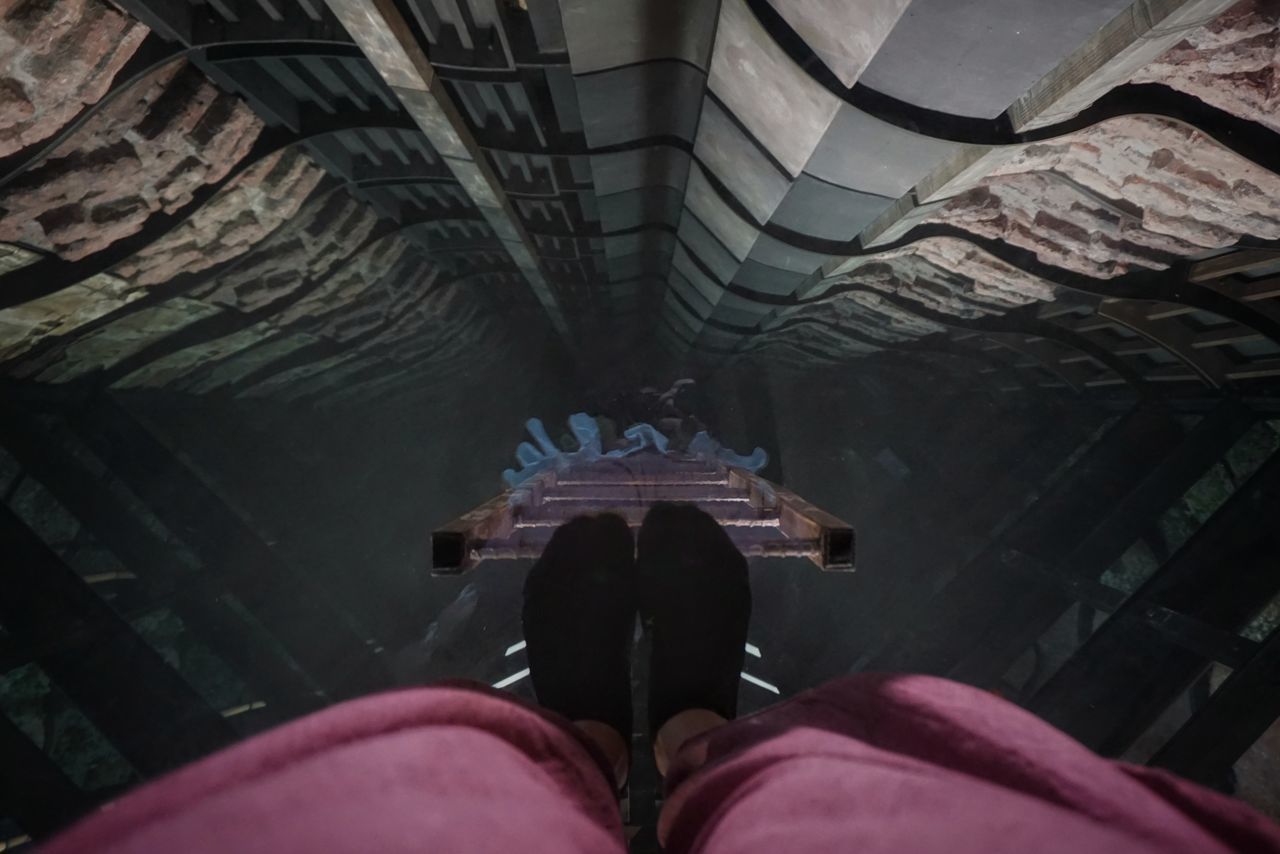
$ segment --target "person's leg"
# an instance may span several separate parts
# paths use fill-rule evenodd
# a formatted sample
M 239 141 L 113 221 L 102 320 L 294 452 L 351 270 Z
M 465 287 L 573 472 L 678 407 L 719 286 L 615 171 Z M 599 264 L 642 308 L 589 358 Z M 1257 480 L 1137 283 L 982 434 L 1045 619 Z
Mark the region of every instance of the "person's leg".
M 630 666 L 636 611 L 634 576 L 634 540 L 626 521 L 613 513 L 596 516 L 580 516 L 559 527 L 525 580 L 522 618 L 532 685 L 540 704 L 571 720 L 600 748 L 613 770 L 618 788 L 624 784 L 629 766 L 632 717 Z
M 659 825 L 667 852 L 762 854 L 784 849 L 799 854 L 840 849 L 876 854 L 904 851 L 956 854 L 1003 852 L 1280 852 L 1280 829 L 1242 804 L 1155 770 L 1136 768 L 1103 759 L 1033 715 L 987 692 L 935 677 L 865 674 L 837 680 L 757 714 L 711 730 L 682 745 L 667 777 L 668 796 Z
M 658 834 L 668 852 L 759 854 L 853 850 L 870 854 L 893 852 L 1189 852 L 1280 851 L 1280 830 L 1239 803 L 1149 769 L 1136 769 L 1103 759 L 1025 711 L 983 691 L 932 677 L 866 674 L 839 680 L 745 719 L 733 721 L 750 603 L 745 562 L 715 521 L 692 506 L 655 506 L 640 533 L 638 571 L 642 609 L 654 627 L 650 719 L 657 762 L 668 783 Z
M 659 772 L 665 774 L 671 758 L 683 742 L 734 717 L 751 608 L 751 596 L 746 561 L 718 522 L 694 505 L 658 503 L 647 514 L 638 539 L 637 580 L 641 610 L 652 632 L 648 722 Z
M 630 730 L 630 645 L 635 616 L 632 537 L 624 521 L 615 516 L 573 520 L 558 530 L 526 581 L 523 616 L 532 680 L 545 709 L 528 706 L 483 686 L 458 684 L 385 694 L 345 703 L 275 730 L 196 763 L 124 797 L 54 840 L 44 850 L 56 852 L 279 852 L 342 851 L 415 852 L 423 850 L 606 854 L 625 850 L 615 790 L 627 773 Z
M 138 852 L 210 854 L 217 852 L 419 852 L 424 850 L 537 854 L 621 854 L 625 849 L 613 785 L 593 745 L 565 720 L 483 687 L 459 684 L 387 693 L 344 703 L 278 728 L 181 769 L 111 803 L 41 848 L 53 854 Z

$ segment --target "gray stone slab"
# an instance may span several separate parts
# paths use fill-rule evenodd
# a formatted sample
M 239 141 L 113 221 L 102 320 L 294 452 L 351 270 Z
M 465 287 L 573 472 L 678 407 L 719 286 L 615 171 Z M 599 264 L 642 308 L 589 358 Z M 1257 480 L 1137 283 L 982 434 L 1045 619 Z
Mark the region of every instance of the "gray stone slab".
M 593 175 L 589 156 L 573 155 L 571 156 L 566 156 L 565 159 L 569 166 L 571 174 L 575 183 L 587 183 L 592 181 Z
M 750 329 L 758 329 L 770 313 L 769 307 L 739 299 L 735 304 L 723 298 L 717 305 L 711 317 L 717 321 L 739 327 Z
M 686 64 L 673 61 L 659 61 L 641 66 L 631 66 L 576 78 L 578 97 L 584 119 L 584 129 L 589 146 L 595 148 L 624 144 L 647 138 L 670 135 L 692 142 L 701 105 L 705 79 L 702 72 Z
M 793 176 L 798 175 L 821 139 L 841 102 L 792 62 L 759 23 L 741 0 L 723 0 L 708 84 L 726 106 Z
M 688 253 L 682 246 L 677 246 L 672 257 L 672 264 L 673 270 L 680 273 L 688 283 L 692 285 L 704 298 L 710 305 L 718 302 L 725 289 L 723 284 L 715 281 L 704 272 L 697 264 L 693 262 Z
M 1250 8 L 1233 0 L 1146 0 L 1134 4 L 1081 44 L 1049 73 L 1042 77 L 1008 109 L 1014 129 L 1020 131 L 1061 122 L 1076 115 L 1115 87 L 1133 80 L 1135 74 L 1167 53 L 1185 39 L 1204 43 L 1202 38 L 1209 30 L 1200 30 L 1200 37 L 1191 33 L 1238 4 L 1244 10 Z M 1228 50 L 1223 58 L 1229 66 L 1233 56 L 1243 56 Z M 1210 40 L 1224 46 L 1220 35 L 1213 35 Z M 1185 58 L 1174 59 L 1175 64 L 1182 64 Z M 1212 66 L 1221 60 L 1209 59 Z
M 605 254 L 608 259 L 621 258 L 629 255 L 658 254 L 665 253 L 669 255 L 675 248 L 677 244 L 675 236 L 669 232 L 655 228 L 651 228 L 623 235 L 605 238 L 603 242 Z
M 637 254 L 608 259 L 606 266 L 610 281 L 624 281 L 648 276 L 665 277 L 669 271 L 671 253 L 642 252 Z
M 715 295 L 710 299 L 681 273 L 678 269 L 673 269 L 669 280 L 672 291 L 696 314 L 700 320 L 710 316 L 714 309 L 715 304 L 713 300 Z
M 746 259 L 759 233 L 758 228 L 744 220 L 728 207 L 706 178 L 700 167 L 696 163 L 691 167 L 685 200 L 685 207 L 738 259 Z
M 497 237 L 505 243 L 520 241 L 520 236 L 517 230 L 515 221 L 501 208 L 491 208 L 481 207 L 480 211 Z
M 807 279 L 805 275 L 772 267 L 752 261 L 748 261 L 743 264 L 733 282 L 750 290 L 776 295 L 790 295 Z
M 724 246 L 687 208 L 681 219 L 677 235 L 680 241 L 707 266 L 720 281 L 726 282 L 731 281 L 740 265 L 740 260 L 734 257 Z
M 863 193 L 817 179 L 807 174 L 802 174 L 774 213 L 772 222 L 790 230 L 813 237 L 831 240 L 849 241 L 893 203 L 883 196 Z
M 778 12 L 814 51 L 823 62 L 847 87 L 851 87 L 871 61 L 911 0 L 776 0 L 773 4 Z
M 842 105 L 806 167 L 806 171 L 820 178 L 865 193 L 897 198 L 904 194 L 959 148 L 956 144 L 938 141 L 894 127 L 847 104 Z
M 633 279 L 643 274 L 642 263 L 645 256 L 638 254 L 623 255 L 606 259 L 606 271 L 610 282 L 618 282 Z
M 690 341 L 702 327 L 702 319 L 691 313 L 676 297 L 673 289 L 674 285 L 669 285 L 664 301 L 663 309 L 665 314 L 674 321 L 674 325 L 682 340 Z
M 599 221 L 600 217 L 598 205 L 598 200 L 594 193 L 579 191 L 574 194 L 582 213 L 584 220 L 588 222 Z
M 710 327 L 704 327 L 700 340 L 704 344 L 721 350 L 735 350 L 744 343 L 745 336 Z
M 911 196 L 905 196 L 888 208 L 859 235 L 863 247 L 877 246 L 894 241 L 906 235 L 912 228 L 933 216 L 936 212 L 950 202 L 946 199 L 924 204 L 916 204 L 918 198 Z M 829 276 L 833 268 L 830 264 L 823 266 Z M 840 259 L 832 260 L 842 263 Z
M 728 190 L 753 216 L 758 224 L 766 223 L 790 187 L 790 177 L 779 170 L 759 147 L 712 99 L 706 98 L 693 153 L 699 163 L 717 177 Z
M 689 348 L 691 337 L 688 331 L 684 329 L 677 330 L 673 325 L 663 322 L 658 325 L 655 338 L 659 346 L 670 353 L 681 354 L 685 353 Z
M 761 316 L 750 312 L 745 312 L 722 304 L 718 304 L 710 317 L 719 322 L 746 329 L 754 329 L 760 321 Z
M 648 277 L 665 278 L 670 268 L 670 263 L 675 244 L 673 239 L 665 245 L 658 243 L 651 245 L 642 240 L 638 242 L 637 251 L 625 254 L 621 253 L 607 256 L 603 259 L 604 275 L 611 282 L 619 282 Z
M 861 83 L 907 102 L 954 114 L 992 118 L 999 115 L 1072 51 L 1130 5 L 1131 0 L 914 0 L 862 76 Z
M 598 199 L 599 220 L 605 233 L 627 229 L 650 223 L 666 223 L 674 226 L 679 220 L 683 204 L 683 195 L 679 190 L 664 186 L 654 186 L 606 196 Z
M 750 253 L 750 260 L 781 269 L 808 275 L 818 270 L 832 256 L 807 251 L 790 245 L 762 233 Z
M 558 4 L 550 2 L 536 2 L 528 7 L 530 23 L 540 52 L 549 53 L 564 51 L 567 46 Z
M 641 294 L 646 288 L 646 280 L 641 278 L 629 280 L 610 284 L 608 290 L 609 295 L 612 300 L 619 302 L 633 300 Z
M 747 299 L 727 290 L 722 295 L 718 303 L 718 307 L 732 309 L 740 315 L 749 316 L 756 319 L 753 323 L 764 317 L 771 315 L 776 310 L 776 306 Z
M 560 0 L 561 15 L 573 73 L 583 74 L 656 59 L 680 59 L 706 69 L 715 33 L 717 0 Z
M 646 186 L 663 185 L 683 190 L 687 178 L 689 166 L 689 155 L 683 151 L 664 144 L 640 149 L 593 155 L 589 158 L 592 179 L 596 193 L 602 196 Z
M 549 67 L 543 70 L 559 127 L 568 134 L 582 131 L 582 114 L 577 98 L 577 88 L 573 77 L 570 72 L 562 67 Z

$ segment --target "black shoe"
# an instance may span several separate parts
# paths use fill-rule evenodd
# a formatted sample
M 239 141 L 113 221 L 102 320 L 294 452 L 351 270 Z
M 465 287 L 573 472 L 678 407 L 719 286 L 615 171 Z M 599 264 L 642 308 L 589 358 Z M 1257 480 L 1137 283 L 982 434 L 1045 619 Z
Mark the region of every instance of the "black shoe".
M 577 517 L 557 529 L 525 580 L 522 618 L 532 684 L 539 703 L 571 720 L 594 720 L 613 726 L 629 745 L 632 735 L 632 711 L 630 665 L 636 613 L 633 536 L 625 520 L 614 514 Z
M 751 608 L 751 595 L 746 561 L 720 525 L 713 518 L 692 504 L 655 503 L 645 518 L 638 539 L 637 574 L 641 614 L 653 631 L 648 714 L 651 738 L 674 715 L 686 709 L 703 707 L 731 720 L 736 715 L 739 678 L 742 670 Z

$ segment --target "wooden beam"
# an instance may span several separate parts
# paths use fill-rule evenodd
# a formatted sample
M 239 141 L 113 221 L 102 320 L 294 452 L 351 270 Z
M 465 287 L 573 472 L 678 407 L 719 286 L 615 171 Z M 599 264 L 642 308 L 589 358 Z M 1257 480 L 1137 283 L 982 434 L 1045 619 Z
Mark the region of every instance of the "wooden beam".
M 1189 282 L 1198 284 L 1240 273 L 1245 273 L 1260 267 L 1280 263 L 1280 251 L 1265 249 L 1244 249 L 1226 253 L 1192 264 L 1187 278 Z
M 482 561 L 537 558 L 559 524 L 577 515 L 618 511 L 634 526 L 640 525 L 647 507 L 662 500 L 696 504 L 724 524 L 736 546 L 748 557 L 808 557 L 825 570 L 852 570 L 854 555 L 853 528 L 800 497 L 745 470 L 693 460 L 643 454 L 618 460 L 604 459 L 559 472 L 544 471 L 515 490 L 509 490 L 435 530 L 432 535 L 433 573 L 445 575 L 463 573 Z
M 854 569 L 856 548 L 854 530 L 848 523 L 819 508 L 792 492 L 743 469 L 728 467 L 729 482 L 731 486 L 748 490 L 752 506 L 765 510 L 777 510 L 781 529 L 788 537 L 799 540 L 816 541 L 819 545 L 818 553 L 810 558 L 825 571 L 850 571 Z
M 1227 377 L 1232 380 L 1256 379 L 1280 375 L 1280 359 L 1271 358 L 1241 364 L 1228 370 Z
M 431 536 L 432 571 L 438 575 L 453 575 L 465 572 L 479 562 L 479 551 L 488 541 L 509 538 L 514 527 L 514 515 L 511 505 L 511 491 L 508 490 L 436 529 Z
M 1177 321 L 1169 322 L 1159 325 L 1153 323 L 1140 303 L 1125 300 L 1106 303 L 1099 310 L 1100 314 L 1128 327 L 1143 337 L 1161 346 L 1198 374 L 1204 382 L 1218 388 L 1226 382 L 1225 372 L 1230 364 L 1222 354 L 1214 351 L 1196 350 L 1194 333 Z
M 1190 344 L 1193 349 L 1201 349 L 1219 347 L 1255 341 L 1265 340 L 1264 336 L 1249 328 L 1238 326 L 1232 326 L 1221 329 L 1214 329 L 1191 335 Z

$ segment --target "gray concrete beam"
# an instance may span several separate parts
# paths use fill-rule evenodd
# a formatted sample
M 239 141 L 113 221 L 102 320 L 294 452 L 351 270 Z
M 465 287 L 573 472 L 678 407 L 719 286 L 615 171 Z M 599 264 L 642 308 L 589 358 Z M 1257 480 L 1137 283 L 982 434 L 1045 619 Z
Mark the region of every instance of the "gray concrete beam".
M 571 346 L 573 342 L 563 309 L 536 260 L 533 243 L 514 213 L 497 178 L 482 155 L 476 141 L 449 94 L 444 89 L 407 22 L 391 0 L 326 0 L 327 4 L 399 99 L 491 225 L 502 224 L 500 232 L 511 236 L 503 242 L 559 334 Z

